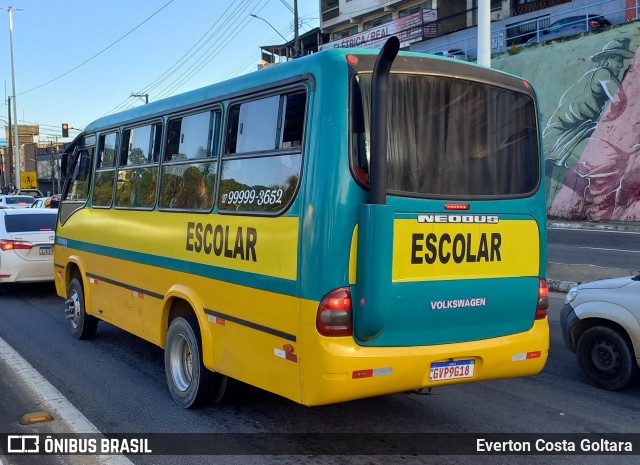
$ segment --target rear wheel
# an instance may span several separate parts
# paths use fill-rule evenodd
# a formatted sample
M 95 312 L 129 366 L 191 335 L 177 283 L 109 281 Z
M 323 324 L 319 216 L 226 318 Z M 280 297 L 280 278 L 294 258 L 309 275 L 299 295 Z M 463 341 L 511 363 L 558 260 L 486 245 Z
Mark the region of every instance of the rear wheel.
M 167 334 L 165 348 L 165 369 L 168 386 L 173 399 L 184 408 L 191 408 L 219 401 L 224 393 L 227 380 L 226 376 L 211 372 L 202 364 L 202 350 L 200 333 L 197 321 L 194 317 L 178 317 L 171 322 Z
M 82 284 L 79 278 L 76 277 L 71 280 L 68 291 L 66 305 L 67 318 L 70 324 L 70 333 L 77 339 L 91 339 L 96 333 L 98 323 L 98 319 L 86 313 L 84 293 Z
M 586 330 L 579 338 L 576 351 L 579 365 L 587 378 L 594 385 L 600 388 L 613 391 L 624 388 L 638 376 L 638 366 L 631 346 L 626 337 L 615 330 L 605 326 L 595 326 Z

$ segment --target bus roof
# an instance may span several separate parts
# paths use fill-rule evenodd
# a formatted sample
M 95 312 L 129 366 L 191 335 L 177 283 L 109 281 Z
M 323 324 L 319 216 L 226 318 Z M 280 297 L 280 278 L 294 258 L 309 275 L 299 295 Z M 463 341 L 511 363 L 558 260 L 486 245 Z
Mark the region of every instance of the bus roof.
M 204 104 L 224 98 L 229 98 L 248 89 L 256 88 L 277 82 L 281 82 L 308 74 L 317 75 L 325 71 L 331 72 L 332 78 L 336 78 L 331 69 L 330 63 L 347 64 L 346 55 L 354 55 L 364 58 L 356 69 L 372 71 L 379 49 L 358 49 L 334 48 L 306 56 L 231 79 L 179 94 L 117 113 L 105 116 L 94 121 L 85 128 L 86 133 L 118 126 L 125 122 L 134 121 L 161 115 L 198 104 Z M 487 68 L 470 63 L 417 52 L 403 52 L 397 56 L 407 58 L 412 57 L 431 62 L 430 68 L 446 70 L 448 75 L 458 69 L 466 69 L 462 76 L 472 74 L 481 78 L 486 75 L 488 81 L 495 82 L 496 77 L 505 84 L 517 81 L 523 83 L 522 78 L 497 70 Z M 398 66 L 402 60 L 396 60 L 394 67 Z

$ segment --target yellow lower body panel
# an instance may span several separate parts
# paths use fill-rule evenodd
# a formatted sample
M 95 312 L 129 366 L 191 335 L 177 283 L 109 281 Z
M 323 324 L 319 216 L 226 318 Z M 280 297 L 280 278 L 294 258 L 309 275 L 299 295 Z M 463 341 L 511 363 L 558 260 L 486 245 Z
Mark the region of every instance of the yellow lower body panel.
M 535 321 L 534 325 L 526 332 L 484 340 L 429 346 L 395 347 L 372 347 L 355 345 L 352 337 L 320 337 L 315 330 L 315 325 L 303 325 L 302 330 L 307 334 L 301 334 L 302 350 L 301 364 L 303 389 L 301 403 L 309 406 L 327 404 L 381 395 L 449 385 L 458 383 L 535 375 L 542 370 L 548 357 L 549 337 L 549 328 L 547 319 Z M 434 362 L 473 360 L 473 377 L 430 381 L 430 367 Z

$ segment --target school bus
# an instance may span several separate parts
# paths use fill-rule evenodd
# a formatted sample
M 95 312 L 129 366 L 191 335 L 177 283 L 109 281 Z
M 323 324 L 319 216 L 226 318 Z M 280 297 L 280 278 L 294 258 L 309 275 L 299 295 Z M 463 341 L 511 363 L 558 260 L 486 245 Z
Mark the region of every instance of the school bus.
M 105 117 L 89 124 L 63 157 L 66 180 L 58 219 L 54 257 L 56 292 L 66 299 L 65 310 L 73 337 L 92 339 L 101 320 L 164 348 L 166 377 L 172 398 L 186 409 L 220 399 L 230 377 L 310 406 L 399 392 L 420 391 L 449 384 L 537 374 L 546 362 L 549 343 L 546 273 L 546 215 L 536 97 L 531 85 L 521 78 L 463 62 L 398 50 L 399 41 L 392 37 L 380 51 L 336 48 Z

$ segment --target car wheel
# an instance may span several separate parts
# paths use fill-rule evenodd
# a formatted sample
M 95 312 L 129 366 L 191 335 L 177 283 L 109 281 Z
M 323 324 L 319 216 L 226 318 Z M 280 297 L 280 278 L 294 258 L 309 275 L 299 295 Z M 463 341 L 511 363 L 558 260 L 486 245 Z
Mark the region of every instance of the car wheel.
M 200 333 L 197 321 L 194 317 L 178 317 L 171 322 L 167 334 L 165 348 L 165 370 L 168 386 L 173 399 L 184 408 L 193 408 L 212 402 L 216 402 L 221 399 L 226 387 L 227 377 L 210 371 L 202 364 L 202 351 Z
M 69 321 L 71 334 L 77 339 L 91 339 L 97 331 L 98 319 L 86 313 L 84 293 L 82 284 L 77 276 L 71 280 L 67 294 L 66 307 L 67 318 Z
M 638 366 L 631 346 L 625 337 L 616 330 L 603 326 L 595 326 L 586 330 L 579 338 L 576 351 L 578 363 L 588 380 L 595 386 L 603 389 L 615 391 L 623 388 L 636 378 L 638 374 Z

